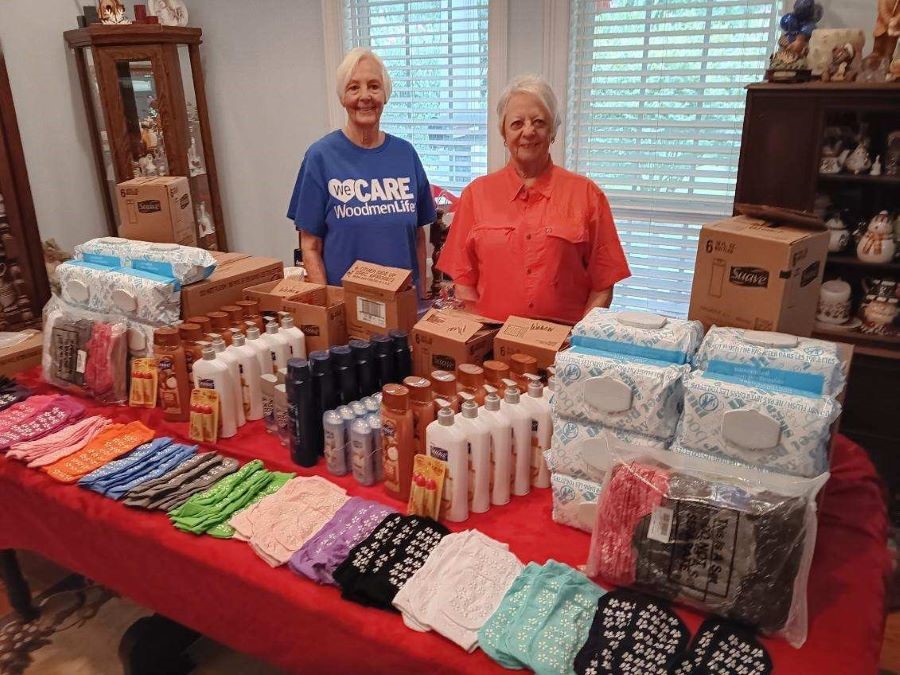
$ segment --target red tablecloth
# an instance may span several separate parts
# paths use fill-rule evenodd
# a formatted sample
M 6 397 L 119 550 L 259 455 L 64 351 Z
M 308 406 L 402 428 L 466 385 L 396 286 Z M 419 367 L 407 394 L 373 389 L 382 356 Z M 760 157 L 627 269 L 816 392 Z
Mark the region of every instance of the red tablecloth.
M 503 672 L 480 651 L 469 655 L 434 633 L 422 634 L 407 629 L 397 614 L 344 602 L 335 588 L 319 586 L 282 568 L 271 569 L 244 543 L 190 535 L 174 530 L 164 514 L 133 510 L 78 486 L 62 485 L 14 460 L 0 459 L 0 548 L 29 549 L 98 581 L 140 603 L 228 645 L 293 672 L 456 672 Z M 834 452 L 832 477 L 826 487 L 809 589 L 810 630 L 807 644 L 798 651 L 778 639 L 765 640 L 778 674 L 876 673 L 884 625 L 887 519 L 879 481 L 863 449 L 841 436 Z M 590 536 L 552 522 L 549 490 L 539 490 L 485 514 L 473 515 L 464 525 L 505 541 L 522 560 L 543 562 L 551 558 L 576 566 L 585 562 Z M 246 425 L 236 437 L 220 443 L 217 450 L 244 460 L 261 457 L 269 468 L 327 475 L 322 468 L 312 471 L 293 466 L 285 450 L 257 422 Z M 159 412 L 99 406 L 87 401 L 90 414 L 103 413 L 119 422 L 139 418 L 162 434 L 185 436 L 187 425 L 164 423 Z M 380 487 L 360 488 L 351 477 L 330 478 L 354 495 L 390 502 Z M 679 610 L 693 632 L 702 620 L 699 614 Z M 33 372 L 20 380 L 43 390 Z

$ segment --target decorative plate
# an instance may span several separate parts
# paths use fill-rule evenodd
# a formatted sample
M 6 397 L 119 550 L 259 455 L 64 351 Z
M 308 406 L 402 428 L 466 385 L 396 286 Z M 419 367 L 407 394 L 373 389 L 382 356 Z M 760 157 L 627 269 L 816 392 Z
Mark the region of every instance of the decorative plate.
M 188 25 L 188 11 L 183 0 L 148 0 L 147 6 L 149 14 L 157 16 L 161 25 L 184 27 Z

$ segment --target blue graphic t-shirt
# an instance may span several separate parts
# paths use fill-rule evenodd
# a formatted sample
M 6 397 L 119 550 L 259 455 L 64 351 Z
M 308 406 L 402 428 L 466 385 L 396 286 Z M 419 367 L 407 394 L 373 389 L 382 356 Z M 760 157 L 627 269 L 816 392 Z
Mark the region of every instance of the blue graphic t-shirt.
M 384 143 L 376 148 L 361 148 L 353 143 L 338 129 L 310 146 L 301 165 L 287 214 L 297 228 L 323 239 L 323 258 L 329 285 L 340 286 L 343 276 L 356 260 L 412 270 L 415 281 L 419 273 L 416 255 L 416 228 L 434 222 L 436 213 L 429 183 L 420 160 L 411 143 L 386 133 Z

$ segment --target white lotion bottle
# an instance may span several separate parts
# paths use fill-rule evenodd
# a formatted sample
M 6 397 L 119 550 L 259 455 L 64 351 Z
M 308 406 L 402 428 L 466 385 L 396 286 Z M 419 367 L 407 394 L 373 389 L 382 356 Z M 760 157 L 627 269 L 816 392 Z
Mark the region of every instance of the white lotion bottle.
M 437 419 L 426 426 L 426 446 L 428 455 L 447 463 L 447 471 L 443 486 L 442 503 L 443 518 L 451 522 L 462 522 L 468 518 L 468 446 L 466 436 L 463 430 L 455 424 L 455 416 L 451 408 L 445 407 L 438 412 Z
M 295 326 L 293 316 L 289 315 L 284 315 L 281 320 L 281 325 L 279 333 L 288 340 L 289 358 L 298 358 L 305 359 L 307 355 L 305 343 L 305 335 L 300 329 Z
M 531 417 L 531 460 L 530 475 L 531 485 L 536 488 L 550 488 L 550 473 L 544 458 L 544 452 L 549 449 L 552 436 L 552 417 L 549 402 L 544 395 L 544 388 L 539 377 L 533 374 L 525 374 L 529 380 L 528 393 L 520 398 L 520 403 L 529 413 Z
M 215 350 L 211 347 L 204 347 L 202 354 L 203 358 L 193 364 L 192 374 L 195 388 L 214 389 L 219 395 L 219 438 L 228 438 L 233 436 L 237 433 L 236 414 L 234 407 L 234 394 L 232 390 L 232 380 L 228 367 L 224 361 L 217 359 Z
M 226 350 L 236 355 L 240 369 L 241 393 L 242 403 L 245 417 L 247 421 L 260 420 L 263 416 L 263 408 L 261 388 L 261 372 L 259 362 L 255 350 L 246 344 L 244 335 L 235 331 L 232 340 L 232 345 Z
M 456 424 L 464 432 L 468 446 L 468 487 L 469 509 L 475 513 L 482 513 L 489 510 L 491 501 L 491 428 L 488 422 L 479 415 L 479 408 L 475 400 L 468 400 L 462 404 L 461 411 L 456 417 Z
M 527 495 L 530 491 L 531 481 L 531 416 L 527 409 L 520 402 L 520 394 L 517 387 L 510 387 L 506 390 L 504 398 L 500 403 L 500 410 L 510 419 L 512 431 L 512 465 L 511 469 L 512 491 L 514 495 L 519 496 Z
M 240 365 L 238 356 L 232 352 L 228 352 L 226 344 L 221 335 L 211 334 L 213 338 L 212 346 L 216 353 L 217 359 L 222 361 L 228 367 L 229 375 L 232 380 L 232 395 L 234 400 L 233 404 L 235 411 L 236 418 L 236 423 L 238 427 L 242 426 L 246 423 L 241 392 L 241 386 Z
M 276 373 L 281 369 L 286 368 L 289 354 L 289 350 L 287 338 L 279 333 L 279 329 L 278 324 L 274 321 L 270 321 L 266 326 L 266 332 L 260 338 L 266 346 L 269 352 L 269 370 L 263 372 L 271 372 Z
M 500 400 L 496 393 L 491 393 L 486 396 L 485 405 L 481 408 L 479 418 L 484 420 L 490 430 L 492 445 L 491 466 L 492 478 L 491 501 L 492 505 L 504 505 L 510 502 L 510 477 L 512 473 L 512 432 L 511 421 L 500 408 Z
M 274 374 L 270 353 L 267 341 L 263 339 L 258 328 L 254 326 L 249 326 L 246 335 L 247 340 L 245 344 L 256 352 L 256 357 L 259 363 L 262 375 L 270 374 Z

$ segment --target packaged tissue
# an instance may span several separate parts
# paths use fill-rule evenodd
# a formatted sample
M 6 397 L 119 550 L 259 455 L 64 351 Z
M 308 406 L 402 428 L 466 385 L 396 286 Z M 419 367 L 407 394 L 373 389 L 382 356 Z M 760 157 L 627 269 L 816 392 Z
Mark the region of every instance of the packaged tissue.
M 817 395 L 837 396 L 844 389 L 845 379 L 838 345 L 832 342 L 777 333 L 714 326 L 709 331 L 694 359 L 695 368 L 760 386 L 776 385 Z
M 682 378 L 689 370 L 689 366 L 663 363 L 637 357 L 622 357 L 581 347 L 574 347 L 558 354 L 556 361 L 556 388 L 553 399 L 554 415 L 587 424 L 596 424 L 669 441 L 674 434 L 682 401 Z
M 96 312 L 110 314 L 121 314 L 127 317 L 156 324 L 171 324 L 180 318 L 180 284 L 174 279 L 135 269 L 123 268 L 112 268 L 81 261 L 68 261 L 58 266 L 57 271 L 63 300 L 72 305 L 77 305 Z
M 210 252 L 199 248 L 174 244 L 145 242 L 114 237 L 104 237 L 90 240 L 75 247 L 74 252 L 75 259 L 110 267 L 125 267 L 173 278 L 183 285 L 191 284 L 209 277 L 216 268 L 216 261 Z
M 615 438 L 624 442 L 665 449 L 666 445 L 663 440 L 613 428 L 606 428 L 598 424 L 586 424 L 559 417 L 554 420 L 551 448 L 544 454 L 551 471 L 568 475 L 575 478 L 598 482 L 603 480 L 606 471 L 602 467 L 607 448 L 606 434 L 610 434 Z
M 552 517 L 555 522 L 572 527 L 590 533 L 596 519 L 597 504 L 601 488 L 601 483 L 577 478 L 554 472 L 551 476 L 552 500 Z
M 830 426 L 840 413 L 840 404 L 830 397 L 801 395 L 776 387 L 758 388 L 719 379 L 708 373 L 697 371 L 685 377 L 684 413 L 672 449 L 681 452 L 695 452 L 754 467 L 799 476 L 812 477 L 827 471 Z
M 573 328 L 571 342 L 572 346 L 581 346 L 615 354 L 635 356 L 668 363 L 683 364 L 688 363 L 703 339 L 703 328 L 701 322 L 667 318 L 656 314 L 637 312 L 615 311 L 603 308 L 594 308 Z

